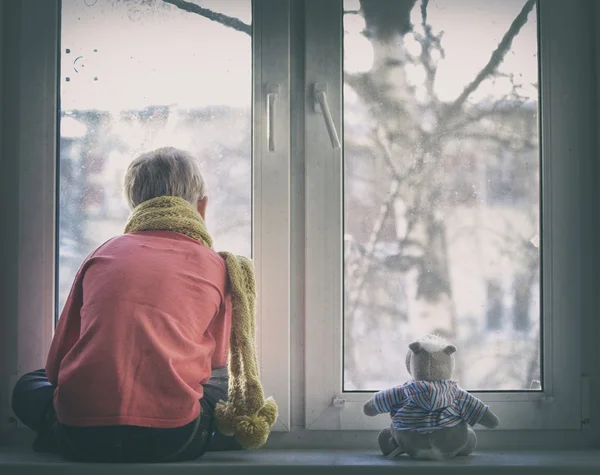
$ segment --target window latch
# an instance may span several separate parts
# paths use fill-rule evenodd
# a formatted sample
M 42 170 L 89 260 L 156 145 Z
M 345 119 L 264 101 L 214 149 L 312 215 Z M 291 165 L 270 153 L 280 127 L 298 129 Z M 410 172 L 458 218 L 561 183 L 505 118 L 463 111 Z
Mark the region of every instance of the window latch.
M 332 401 L 333 408 L 334 407 L 338 408 L 342 408 L 345 406 L 346 400 L 342 398 L 334 397 Z
M 335 149 L 340 149 L 341 145 L 334 121 L 327 100 L 327 84 L 318 82 L 314 84 L 314 108 L 317 113 L 322 112 L 324 119 L 326 128 L 329 135 L 332 146 Z
M 279 93 L 279 86 L 276 84 L 268 84 L 266 89 L 267 95 L 267 124 L 266 126 L 267 132 L 268 152 L 275 152 L 275 103 Z

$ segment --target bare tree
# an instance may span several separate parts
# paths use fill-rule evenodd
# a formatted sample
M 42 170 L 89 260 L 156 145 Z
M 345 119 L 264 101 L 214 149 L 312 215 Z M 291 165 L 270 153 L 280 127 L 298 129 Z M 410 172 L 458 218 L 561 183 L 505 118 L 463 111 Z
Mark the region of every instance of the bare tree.
M 483 135 L 477 126 L 487 119 L 514 118 L 521 102 L 513 87 L 513 97 L 501 99 L 491 106 L 478 110 L 466 106 L 466 101 L 486 79 L 499 76 L 498 68 L 535 5 L 535 0 L 527 1 L 508 29 L 487 63 L 464 88 L 463 92 L 451 103 L 444 103 L 435 94 L 434 84 L 437 72 L 435 57 L 444 57 L 442 33 L 435 35 L 427 18 L 429 1 L 420 1 L 421 33 L 413 30 L 409 16 L 417 1 L 402 2 L 374 0 L 361 0 L 361 10 L 366 23 L 366 31 L 375 51 L 374 67 L 366 74 L 346 75 L 345 80 L 370 108 L 370 117 L 377 117 L 373 127 L 371 151 L 378 151 L 390 177 L 387 195 L 382 197 L 379 209 L 373 208 L 372 227 L 360 256 L 347 263 L 346 281 L 347 291 L 345 319 L 348 338 L 357 318 L 372 320 L 363 327 L 372 328 L 380 317 L 379 312 L 363 311 L 357 316 L 358 309 L 365 306 L 365 288 L 375 267 L 381 268 L 381 262 L 375 256 L 378 242 L 399 196 L 407 203 L 405 214 L 406 231 L 398 247 L 398 254 L 387 258 L 387 262 L 406 271 L 417 269 L 417 299 L 410 311 L 417 315 L 434 314 L 436 322 L 441 323 L 440 332 L 455 338 L 457 318 L 449 272 L 447 235 L 445 221 L 437 211 L 448 197 L 444 193 L 444 162 L 448 160 L 447 148 L 450 143 L 465 138 L 496 142 L 513 149 L 532 150 L 535 145 L 525 137 L 518 140 L 501 133 Z M 403 72 L 406 63 L 423 65 L 426 73 L 424 85 L 427 95 L 419 104 Z M 420 55 L 415 58 L 398 46 L 409 31 L 420 45 Z M 346 367 L 358 366 L 359 353 L 350 353 L 347 357 L 356 360 Z M 422 102 L 432 116 L 424 125 Z M 521 238 L 518 247 L 530 250 L 529 241 Z M 514 106 L 506 109 L 507 100 L 513 101 Z M 529 274 L 537 266 L 527 266 Z M 531 281 L 532 275 L 526 275 L 524 279 Z

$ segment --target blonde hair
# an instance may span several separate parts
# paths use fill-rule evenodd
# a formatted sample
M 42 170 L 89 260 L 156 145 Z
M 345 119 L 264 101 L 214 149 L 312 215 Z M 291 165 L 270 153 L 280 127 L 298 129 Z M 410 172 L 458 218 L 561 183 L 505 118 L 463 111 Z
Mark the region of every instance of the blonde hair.
M 171 147 L 163 147 L 139 156 L 130 164 L 125 175 L 124 184 L 125 197 L 130 208 L 133 209 L 142 203 L 151 199 L 163 196 L 172 196 L 181 198 L 195 206 L 199 200 L 206 196 L 206 185 L 195 158 L 188 152 Z

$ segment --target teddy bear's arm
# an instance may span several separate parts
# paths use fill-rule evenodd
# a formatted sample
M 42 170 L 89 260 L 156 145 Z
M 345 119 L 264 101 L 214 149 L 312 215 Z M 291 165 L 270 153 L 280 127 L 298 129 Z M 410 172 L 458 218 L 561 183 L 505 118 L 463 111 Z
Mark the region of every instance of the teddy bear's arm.
M 367 401 L 363 406 L 363 413 L 368 416 L 374 416 L 380 414 L 391 412 L 393 407 L 402 404 L 404 397 L 401 386 L 382 390 L 374 394 L 372 398 Z
M 368 416 L 372 417 L 378 415 L 379 413 L 375 405 L 374 398 L 371 398 L 363 404 L 363 413 Z
M 498 427 L 499 423 L 498 417 L 478 398 L 463 390 L 458 393 L 457 402 L 460 408 L 461 416 L 470 426 L 474 426 L 476 424 L 480 424 L 491 429 Z
M 488 409 L 479 421 L 478 423 L 485 427 L 490 429 L 494 429 L 498 427 L 499 425 L 499 420 L 497 416 L 488 408 Z

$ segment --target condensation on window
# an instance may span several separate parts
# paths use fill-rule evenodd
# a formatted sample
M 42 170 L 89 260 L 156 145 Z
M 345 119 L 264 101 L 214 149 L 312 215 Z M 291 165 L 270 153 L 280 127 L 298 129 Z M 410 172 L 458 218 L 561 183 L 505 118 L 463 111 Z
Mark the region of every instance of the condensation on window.
M 538 54 L 536 2 L 532 0 L 410 0 L 395 2 L 364 0 L 344 3 L 344 390 L 376 390 L 395 385 L 410 378 L 404 362 L 409 342 L 425 333 L 435 333 L 450 338 L 458 347 L 455 379 L 469 390 L 538 390 L 542 387 L 540 343 L 540 154 L 538 130 Z
M 173 146 L 190 151 L 198 160 L 208 186 L 209 201 L 207 223 L 216 247 L 249 256 L 251 252 L 251 166 L 251 102 L 252 68 L 250 27 L 251 21 L 251 0 L 203 1 L 200 10 L 191 2 L 171 2 L 167 0 L 63 0 L 60 49 L 61 66 L 60 89 L 59 221 L 58 232 L 58 308 L 62 309 L 76 271 L 84 258 L 106 240 L 122 232 L 129 213 L 123 194 L 123 178 L 128 165 L 139 154 L 164 146 Z M 210 20 L 211 13 L 225 14 L 236 28 Z

